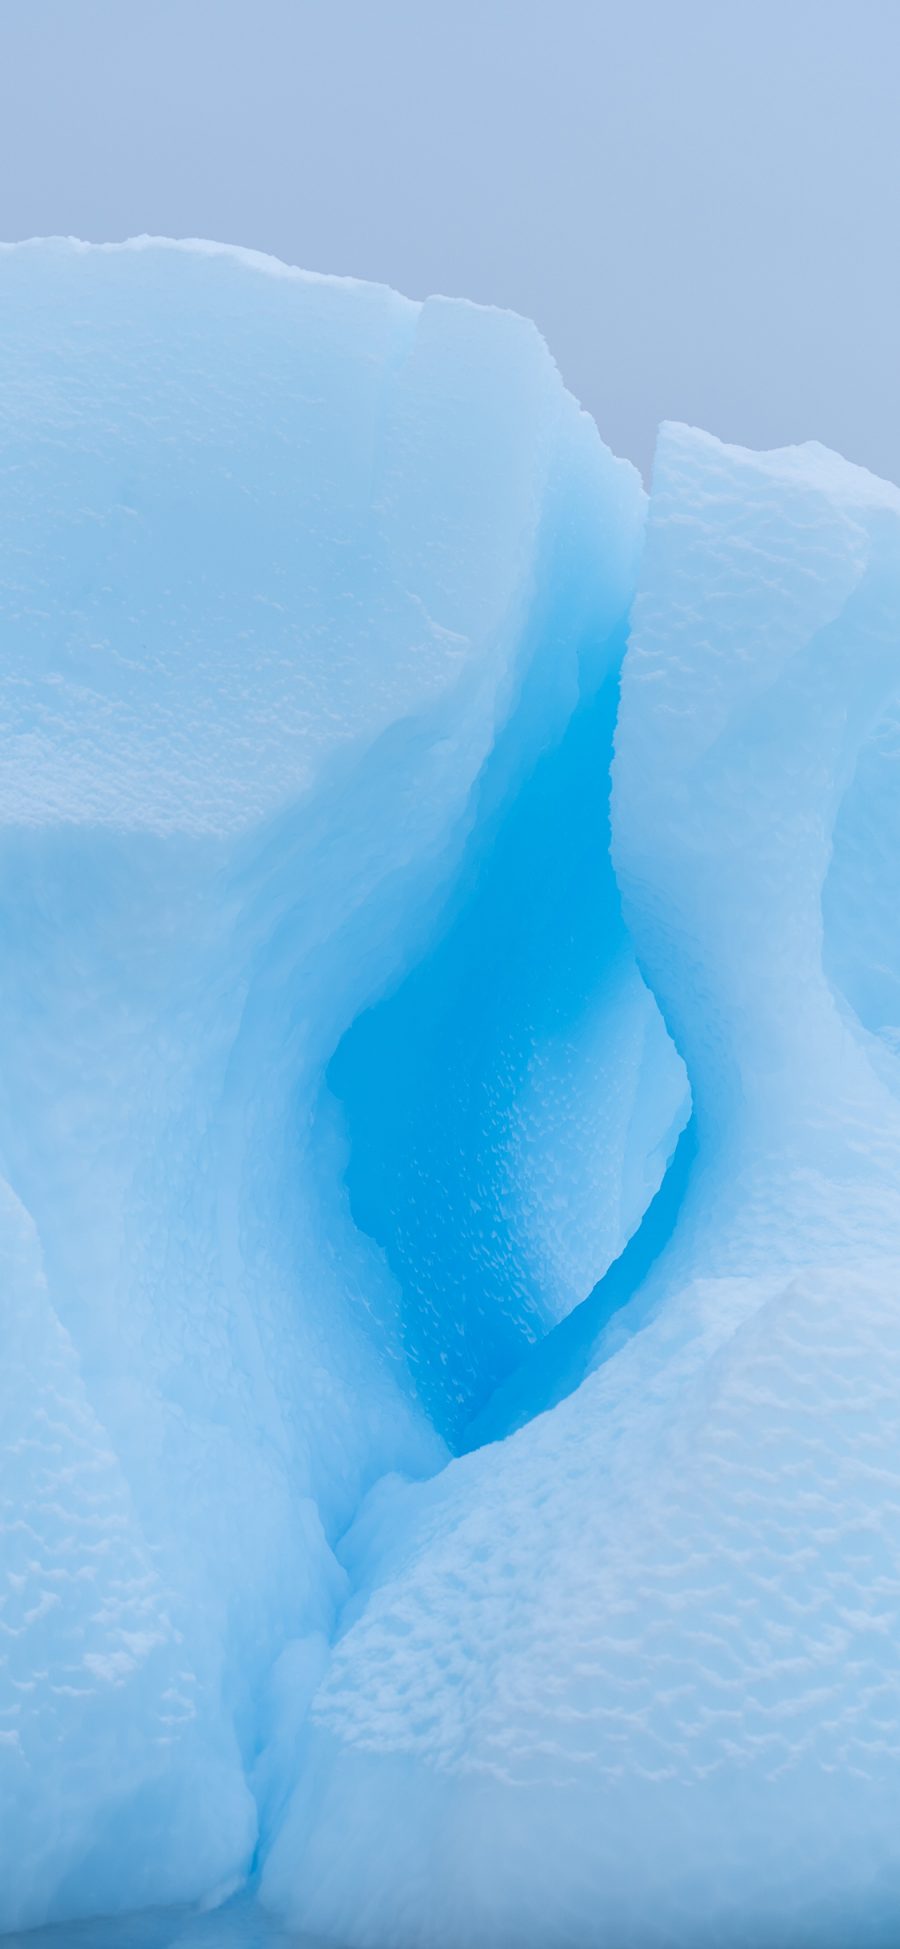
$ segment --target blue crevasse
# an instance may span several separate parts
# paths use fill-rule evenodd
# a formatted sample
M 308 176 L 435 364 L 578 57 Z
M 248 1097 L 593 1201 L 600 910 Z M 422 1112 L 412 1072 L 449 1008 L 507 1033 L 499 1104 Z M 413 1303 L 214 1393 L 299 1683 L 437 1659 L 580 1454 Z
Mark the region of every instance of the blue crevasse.
M 900 1908 L 900 1855 L 892 1813 L 897 1711 L 896 1318 L 900 1193 L 895 865 L 900 493 L 815 447 L 755 456 L 678 426 L 662 429 L 650 499 L 569 397 L 535 329 L 508 314 L 297 273 L 247 252 L 145 241 L 101 250 L 58 241 L 0 250 L 0 913 L 0 1216 L 3 1468 L 0 1609 L 0 1927 L 221 1896 L 249 1881 L 285 1922 L 367 1949 L 418 1945 L 894 1940 Z

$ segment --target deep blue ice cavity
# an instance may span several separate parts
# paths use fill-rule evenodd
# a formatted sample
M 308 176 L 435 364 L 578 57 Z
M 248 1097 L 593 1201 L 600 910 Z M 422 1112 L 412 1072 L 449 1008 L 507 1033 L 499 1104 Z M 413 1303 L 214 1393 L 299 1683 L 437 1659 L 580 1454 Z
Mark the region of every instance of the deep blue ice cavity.
M 356 1020 L 332 1059 L 328 1082 L 344 1106 L 349 1154 L 347 1181 L 354 1220 L 381 1245 L 401 1292 L 401 1336 L 423 1405 L 452 1447 L 479 1406 L 554 1322 L 554 1291 L 548 1288 L 540 1231 L 545 1214 L 537 1200 L 524 1214 L 517 1209 L 513 1141 L 517 1108 L 543 1048 L 564 1042 L 575 1051 L 586 1048 L 604 988 L 627 979 L 632 1000 L 640 990 L 609 857 L 609 777 L 624 629 L 621 624 L 604 650 L 607 667 L 592 695 L 580 700 L 567 727 L 508 797 L 491 807 L 494 760 L 475 792 L 474 826 L 435 945 L 392 994 Z M 660 1141 L 672 1109 L 661 1028 L 660 1062 L 644 1083 L 658 1098 L 634 1112 L 657 1118 Z M 581 1102 L 566 1107 L 581 1123 L 590 1113 L 594 1078 L 585 1065 Z M 585 1264 L 586 1290 L 605 1269 L 606 1240 L 597 1239 L 599 1262 Z M 621 1222 L 622 1185 L 614 1185 L 615 1219 Z M 654 1008 L 646 996 L 649 1030 Z

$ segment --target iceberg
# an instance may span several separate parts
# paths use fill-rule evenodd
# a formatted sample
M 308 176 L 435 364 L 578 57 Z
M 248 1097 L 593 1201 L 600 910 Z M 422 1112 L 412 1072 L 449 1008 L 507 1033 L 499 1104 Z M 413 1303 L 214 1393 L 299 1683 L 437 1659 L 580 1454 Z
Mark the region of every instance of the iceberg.
M 633 468 L 612 458 L 563 386 L 535 328 L 506 314 L 293 272 L 249 253 L 143 242 L 127 249 L 36 243 L 0 253 L 3 589 L 0 621 L 2 1000 L 4 1574 L 0 1656 L 0 1927 L 204 1897 L 249 1873 L 288 1788 L 307 1703 L 349 1586 L 334 1549 L 368 1489 L 385 1474 L 429 1475 L 446 1460 L 447 1442 L 540 1330 L 594 1283 L 661 1174 L 685 1079 L 630 947 L 610 866 L 599 859 L 601 910 L 568 856 L 571 819 L 603 832 L 615 684 L 643 532 L 645 496 Z M 446 1126 L 457 1175 L 436 1183 L 407 1269 L 396 1177 L 415 1064 L 437 1104 L 449 1105 L 467 1023 L 502 1089 Z M 427 1225 L 471 1207 L 478 1178 L 487 1217 L 459 1234 L 453 1275 L 474 1297 L 449 1321 L 435 1307 L 426 1274 Z M 545 889 L 480 952 L 476 886 L 506 863 Z M 417 968 L 440 995 L 441 1040 L 425 1061 L 407 989 Z M 592 1214 L 589 1170 L 567 1208 L 572 1118 L 606 1175 Z M 393 1098 L 385 1067 L 398 1014 L 411 1059 Z M 495 973 L 505 931 L 510 958 L 499 1006 Z M 605 1024 L 618 1014 L 624 1037 L 611 1053 Z M 547 999 L 535 977 L 546 954 L 553 972 Z M 577 769 L 564 762 L 577 718 Z
M 258 1900 L 273 1924 L 362 1949 L 893 1941 L 900 1918 L 897 1408 L 900 1385 L 900 793 L 900 492 L 816 446 L 754 455 L 679 425 L 662 428 L 650 495 L 568 394 L 535 327 L 509 313 L 298 272 L 248 251 L 146 239 L 102 248 L 58 240 L 0 248 L 0 913 L 0 1263 L 2 1478 L 0 1584 L 0 1930 L 187 1904 Z

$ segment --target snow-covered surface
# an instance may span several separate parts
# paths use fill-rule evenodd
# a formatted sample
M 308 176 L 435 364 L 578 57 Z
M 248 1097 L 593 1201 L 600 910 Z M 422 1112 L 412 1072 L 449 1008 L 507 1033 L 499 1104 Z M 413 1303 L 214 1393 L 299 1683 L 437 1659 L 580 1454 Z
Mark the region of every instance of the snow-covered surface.
M 254 253 L 142 239 L 127 248 L 35 243 L 0 251 L 0 1333 L 0 1929 L 120 1912 L 121 1942 L 271 1941 L 283 1927 L 358 1949 L 895 1941 L 900 1923 L 900 1413 L 900 788 L 900 494 L 818 447 L 751 455 L 681 426 L 663 428 L 650 499 L 567 394 L 536 331 L 510 314 L 291 272 Z M 203 1921 L 126 1913 L 199 1901 L 217 1905 Z M 249 1881 L 266 1909 L 226 1904 Z

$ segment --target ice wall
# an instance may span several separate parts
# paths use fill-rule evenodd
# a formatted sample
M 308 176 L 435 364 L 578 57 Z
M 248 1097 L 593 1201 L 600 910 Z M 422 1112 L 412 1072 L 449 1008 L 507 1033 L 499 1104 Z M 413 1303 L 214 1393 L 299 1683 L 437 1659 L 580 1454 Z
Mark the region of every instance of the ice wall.
M 539 867 L 559 896 L 513 918 L 500 1010 L 487 1007 L 497 958 L 478 954 L 477 863 L 508 849 L 522 887 L 541 802 L 518 830 L 513 806 L 579 716 L 589 831 L 605 822 L 612 694 L 642 534 L 645 498 L 633 469 L 613 460 L 563 387 L 537 332 L 520 319 L 445 300 L 414 305 L 383 289 L 300 275 L 246 253 L 146 244 L 103 251 L 57 242 L 0 251 L 0 917 L 0 1127 L 4 1464 L 0 1674 L 0 1926 L 210 1894 L 245 1875 L 298 1770 L 305 1710 L 349 1583 L 332 1547 L 370 1485 L 389 1470 L 419 1477 L 441 1466 L 449 1433 L 541 1327 L 594 1281 L 658 1178 L 683 1081 L 631 954 L 607 865 L 601 926 L 564 860 L 577 800 L 557 764 Z M 514 1075 L 499 1110 L 449 1122 L 446 1150 L 469 1147 L 449 1188 L 456 1213 L 480 1173 L 495 1232 L 491 1276 L 483 1276 L 478 1228 L 454 1261 L 459 1318 L 432 1304 L 427 1213 L 409 1250 L 397 1251 L 396 1202 L 372 1178 L 382 1116 L 395 1179 L 403 1145 L 378 1037 L 359 1060 L 346 1040 L 361 1014 L 440 951 L 461 927 L 466 980 L 441 988 L 451 1034 L 426 1073 L 442 1118 L 465 1023 L 479 1021 L 486 1076 L 503 1068 L 497 1033 L 508 1020 L 517 1036 Z M 542 937 L 558 920 L 576 939 L 570 1001 L 561 975 L 529 1042 Z M 604 1206 L 581 1239 L 591 1173 L 573 1171 L 570 1114 L 605 1158 Z M 630 1026 L 620 1062 L 602 1024 L 617 993 Z M 669 1069 L 660 1093 L 641 1053 L 657 1047 Z M 540 1262 L 567 1265 L 538 1307 Z M 323 1081 L 337 1049 L 345 1111 Z M 544 1222 L 543 1184 L 556 1178 L 552 1219 Z
M 692 1154 L 660 1249 L 605 1325 L 593 1301 L 557 1331 L 574 1335 L 564 1400 L 501 1441 L 453 1462 L 429 1484 L 377 1488 L 343 1546 L 358 1591 L 311 1711 L 311 1740 L 298 1788 L 265 1869 L 264 1894 L 281 1911 L 367 1949 L 472 1943 L 563 1944 L 890 1943 L 900 1918 L 900 1842 L 893 1803 L 900 1733 L 898 1451 L 900 1236 L 900 1073 L 873 996 L 897 962 L 887 847 L 857 887 L 850 864 L 897 795 L 888 758 L 900 664 L 900 494 L 817 448 L 752 456 L 680 427 L 662 432 L 616 737 L 612 850 L 640 963 L 688 1066 L 694 1099 Z M 853 888 L 867 929 L 854 931 Z

